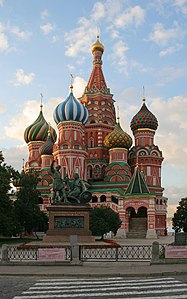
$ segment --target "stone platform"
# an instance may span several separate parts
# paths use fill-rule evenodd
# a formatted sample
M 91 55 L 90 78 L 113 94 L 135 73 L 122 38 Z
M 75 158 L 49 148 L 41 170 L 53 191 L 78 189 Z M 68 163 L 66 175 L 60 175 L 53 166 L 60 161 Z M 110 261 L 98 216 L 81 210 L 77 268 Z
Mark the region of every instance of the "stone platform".
M 52 205 L 47 208 L 49 215 L 49 228 L 46 234 L 43 239 L 43 243 L 56 243 L 60 242 L 65 243 L 70 243 L 70 236 L 77 235 L 77 243 L 93 243 L 96 239 L 91 235 L 91 231 L 89 229 L 89 215 L 91 208 L 89 205 L 78 205 L 64 204 L 62 205 Z

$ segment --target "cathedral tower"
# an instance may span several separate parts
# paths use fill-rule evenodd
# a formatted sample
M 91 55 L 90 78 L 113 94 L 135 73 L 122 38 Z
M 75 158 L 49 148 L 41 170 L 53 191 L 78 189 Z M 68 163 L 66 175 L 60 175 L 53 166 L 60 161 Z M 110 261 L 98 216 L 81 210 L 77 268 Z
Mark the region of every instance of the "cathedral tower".
M 93 67 L 92 72 L 87 85 L 85 89 L 84 93 L 80 100 L 84 103 L 88 110 L 89 115 L 87 124 L 85 126 L 85 140 L 87 148 L 88 155 L 87 162 L 87 171 L 88 179 L 93 180 L 101 180 L 103 177 L 104 171 L 109 159 L 108 150 L 104 146 L 104 140 L 106 136 L 113 130 L 115 123 L 115 112 L 113 96 L 110 91 L 106 84 L 102 69 L 102 57 L 104 50 L 104 46 L 100 42 L 98 36 L 96 42 L 92 46 L 91 50 L 94 58 L 93 63 Z

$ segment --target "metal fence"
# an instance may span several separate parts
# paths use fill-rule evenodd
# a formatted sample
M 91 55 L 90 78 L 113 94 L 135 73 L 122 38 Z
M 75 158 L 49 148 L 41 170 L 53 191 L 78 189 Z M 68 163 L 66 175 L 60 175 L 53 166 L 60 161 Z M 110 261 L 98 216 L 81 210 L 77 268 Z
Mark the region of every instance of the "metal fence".
M 100 261 L 112 261 L 110 262 L 119 261 L 150 261 L 152 258 L 152 245 L 134 245 L 112 246 L 104 246 L 84 245 L 80 245 L 79 248 L 79 260 L 84 262 L 85 261 L 93 262 Z M 16 261 L 39 261 L 39 248 L 21 248 L 18 246 L 7 246 L 6 260 L 11 262 Z M 72 246 L 60 247 L 64 249 L 64 261 L 72 261 Z M 165 250 L 166 244 L 159 244 L 159 254 L 160 258 L 163 258 L 165 254 Z M 50 261 L 54 261 L 51 258 Z
M 35 261 L 39 260 L 39 249 L 37 248 L 21 248 L 17 246 L 7 246 L 7 260 L 11 262 L 12 261 Z M 69 260 L 70 261 L 72 256 L 71 251 L 71 247 L 69 246 L 65 246 L 67 247 L 63 247 L 65 251 L 64 260 L 67 261 Z M 55 261 L 55 258 L 54 259 Z
M 126 246 L 114 247 L 106 247 L 100 248 L 92 247 L 94 248 L 89 248 L 86 246 L 81 246 L 80 257 L 81 261 L 125 261 L 129 260 L 134 261 L 138 260 L 141 261 L 147 261 L 151 260 L 152 256 L 152 246 L 150 245 L 124 245 Z

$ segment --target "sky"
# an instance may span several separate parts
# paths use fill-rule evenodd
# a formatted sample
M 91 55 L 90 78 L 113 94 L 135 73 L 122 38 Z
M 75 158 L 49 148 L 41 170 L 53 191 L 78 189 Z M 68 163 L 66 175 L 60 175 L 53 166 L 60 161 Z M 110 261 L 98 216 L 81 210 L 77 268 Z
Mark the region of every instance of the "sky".
M 180 199 L 187 196 L 187 0 L 103 0 L 99 1 L 89 0 L 0 0 L 0 146 L 7 164 L 21 171 L 23 157 L 27 162 L 28 154 L 28 149 L 23 137 L 25 128 L 37 118 L 40 108 L 40 95 L 43 94 L 43 113 L 46 120 L 56 129 L 52 114 L 56 106 L 69 95 L 69 89 L 72 73 L 74 78 L 74 96 L 81 97 L 92 70 L 93 57 L 90 49 L 98 34 L 105 49 L 103 56 L 103 71 L 107 85 L 113 95 L 120 112 L 120 122 L 123 129 L 133 137 L 130 127 L 130 122 L 132 118 L 139 110 L 142 104 L 142 98 L 145 94 L 147 107 L 158 118 L 159 126 L 155 135 L 155 143 L 162 151 L 164 158 L 162 166 L 162 185 L 165 189 L 164 195 L 169 198 L 168 216 L 173 216 Z

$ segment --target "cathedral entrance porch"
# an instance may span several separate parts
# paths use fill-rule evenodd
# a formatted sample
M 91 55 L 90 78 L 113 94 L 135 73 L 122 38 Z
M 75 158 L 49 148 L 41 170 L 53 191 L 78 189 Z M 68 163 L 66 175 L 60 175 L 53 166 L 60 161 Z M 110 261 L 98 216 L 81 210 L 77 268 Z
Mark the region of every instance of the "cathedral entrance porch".
M 130 208 L 127 209 L 127 212 L 129 216 L 129 230 L 126 235 L 127 238 L 131 238 L 144 239 L 146 238 L 147 228 L 147 209 L 143 207 L 140 207 L 137 212 L 136 214 L 135 209 L 130 207 Z

